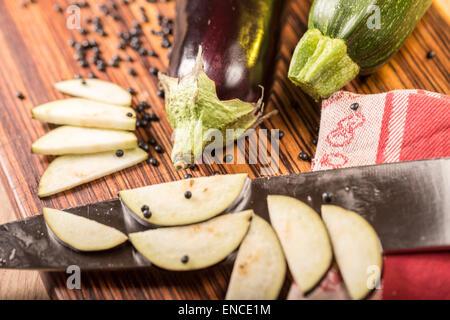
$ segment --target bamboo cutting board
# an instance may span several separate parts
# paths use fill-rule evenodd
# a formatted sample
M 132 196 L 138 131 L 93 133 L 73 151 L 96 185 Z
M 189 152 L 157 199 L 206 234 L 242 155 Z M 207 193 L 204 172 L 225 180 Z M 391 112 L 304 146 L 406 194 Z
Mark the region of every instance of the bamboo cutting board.
M 37 198 L 37 187 L 41 174 L 52 159 L 30 154 L 31 143 L 51 129 L 48 125 L 31 119 L 30 110 L 33 106 L 64 97 L 52 88 L 53 83 L 79 73 L 86 76 L 89 70 L 81 68 L 73 58 L 74 51 L 68 44 L 69 39 L 84 39 L 78 31 L 66 29 L 66 16 L 53 10 L 54 2 L 65 8 L 73 1 L 38 0 L 24 8 L 18 0 L 2 0 L 0 4 L 0 97 L 1 116 L 0 121 L 0 176 L 18 219 L 40 213 L 43 206 L 63 208 L 115 198 L 118 190 L 181 179 L 186 172 L 196 176 L 211 175 L 215 170 L 224 173 L 248 172 L 251 177 L 259 176 L 259 165 L 200 165 L 198 169 L 177 172 L 172 169 L 170 162 L 171 130 L 165 117 L 163 102 L 157 95 L 157 79 L 147 71 L 151 65 L 163 71 L 168 65 L 167 50 L 160 47 L 160 39 L 149 32 L 150 28 L 157 29 L 156 16 L 159 13 L 172 18 L 174 14 L 173 2 L 152 4 L 139 0 L 128 6 L 119 5 L 119 22 L 104 16 L 97 7 L 97 3 L 109 4 L 110 1 L 89 1 L 90 7 L 81 11 L 82 20 L 95 15 L 101 16 L 106 32 L 114 36 L 103 38 L 91 31 L 85 38 L 98 40 L 106 61 L 118 51 L 116 34 L 131 27 L 133 19 L 140 20 L 139 6 L 144 5 L 151 22 L 144 25 L 145 38 L 144 46 L 155 50 L 160 58 L 142 57 L 130 52 L 135 62 L 123 62 L 119 68 L 107 68 L 106 74 L 93 69 L 99 78 L 107 79 L 126 87 L 132 87 L 138 92 L 133 102 L 147 100 L 161 121 L 152 123 L 148 132 L 138 131 L 138 138 L 145 139 L 152 135 L 166 151 L 161 155 L 150 149 L 161 165 L 157 167 L 144 163 L 89 184 L 43 200 Z M 287 68 L 293 48 L 305 30 L 311 0 L 291 0 L 282 27 L 282 46 L 277 58 L 275 81 L 268 100 L 268 110 L 276 108 L 281 112 L 263 123 L 262 128 L 283 130 L 285 135 L 280 144 L 280 167 L 278 171 L 269 170 L 269 174 L 274 175 L 309 171 L 310 163 L 299 159 L 298 154 L 303 150 L 312 158 L 315 150 L 313 142 L 316 137 L 321 108 L 286 79 Z M 66 275 L 61 273 L 41 273 L 50 297 L 60 299 L 183 299 L 224 298 L 231 267 L 187 273 L 156 272 L 152 273 L 142 271 L 82 273 L 82 290 L 66 290 Z M 353 81 L 345 89 L 360 93 L 377 93 L 394 89 L 417 88 L 450 94 L 448 17 L 435 2 L 402 49 L 391 62 L 374 75 Z M 138 72 L 137 78 L 129 75 L 127 71 L 131 66 Z M 434 59 L 426 59 L 428 50 L 436 51 Z M 18 91 L 25 93 L 25 100 L 20 100 L 15 96 Z

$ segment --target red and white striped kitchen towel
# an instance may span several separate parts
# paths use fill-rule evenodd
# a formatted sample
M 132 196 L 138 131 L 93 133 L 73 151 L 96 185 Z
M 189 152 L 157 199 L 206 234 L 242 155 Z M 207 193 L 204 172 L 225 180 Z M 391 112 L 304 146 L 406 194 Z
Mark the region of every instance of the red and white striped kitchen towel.
M 336 93 L 322 103 L 322 111 L 318 147 L 312 166 L 312 171 L 393 162 L 446 157 L 450 157 L 450 96 L 419 90 L 399 90 L 381 94 L 363 95 L 342 91 Z M 420 254 L 388 255 L 384 257 L 384 269 L 381 290 L 377 290 L 372 299 L 450 299 L 450 252 Z M 348 297 L 337 269 L 333 267 L 315 291 L 308 296 L 309 299 L 344 299 Z M 294 284 L 289 294 L 289 299 L 302 299 L 302 295 Z

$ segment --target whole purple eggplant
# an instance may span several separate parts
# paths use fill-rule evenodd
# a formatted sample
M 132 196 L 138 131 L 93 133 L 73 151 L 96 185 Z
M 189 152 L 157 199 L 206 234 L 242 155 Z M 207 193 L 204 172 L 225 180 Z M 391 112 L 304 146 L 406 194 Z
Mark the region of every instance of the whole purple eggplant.
M 261 98 L 262 93 L 261 86 L 266 87 L 270 86 L 273 75 L 274 60 L 278 44 L 280 16 L 283 8 L 284 0 L 177 0 L 174 43 L 170 61 L 168 76 L 160 73 L 159 78 L 165 93 L 165 103 L 169 121 L 175 131 L 175 138 L 172 159 L 177 169 L 184 168 L 194 161 L 211 141 L 210 132 L 214 130 L 224 133 L 228 128 L 243 131 L 259 123 L 262 117 L 263 105 Z M 204 129 L 198 129 L 199 123 Z

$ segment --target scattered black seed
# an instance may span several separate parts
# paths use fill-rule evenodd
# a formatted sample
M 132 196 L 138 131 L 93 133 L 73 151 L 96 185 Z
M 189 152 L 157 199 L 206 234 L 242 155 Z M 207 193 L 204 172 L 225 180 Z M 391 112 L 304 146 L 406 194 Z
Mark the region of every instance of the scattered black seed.
M 150 73 L 154 75 L 157 75 L 159 71 L 156 67 L 150 67 L 149 70 Z
M 25 99 L 25 97 L 23 93 L 21 92 L 17 92 L 16 95 L 17 98 L 21 100 Z
M 163 153 L 163 150 L 161 146 L 160 145 L 156 145 L 154 148 L 156 152 L 161 153 Z
M 149 159 L 149 162 L 151 165 L 156 166 L 158 165 L 158 162 L 156 158 L 152 157 Z
M 427 59 L 431 59 L 436 56 L 436 53 L 432 50 L 431 50 L 427 52 Z
M 184 176 L 185 180 L 186 179 L 192 178 L 192 175 L 188 173 L 187 172 Z
M 309 157 L 307 153 L 303 151 L 299 154 L 299 158 L 304 161 L 310 160 L 309 159 Z
M 126 45 L 126 42 L 124 41 L 122 41 L 117 44 L 117 48 L 122 50 L 125 49 Z
M 136 112 L 141 113 L 145 110 L 144 109 L 143 106 L 139 105 L 136 107 Z
M 148 127 L 149 123 L 149 121 L 145 119 L 141 119 L 140 122 L 140 127 L 144 128 Z
M 117 67 L 119 66 L 119 62 L 117 60 L 111 59 L 108 64 L 109 66 L 113 67 Z
M 92 72 L 90 72 L 87 77 L 91 79 L 93 79 L 97 78 L 95 74 Z
M 215 171 L 211 174 L 216 175 L 220 175 L 220 172 L 219 171 Z
M 149 145 L 146 143 L 142 141 L 139 141 L 138 144 L 138 146 L 142 149 L 147 152 L 149 151 Z
M 130 112 L 125 115 L 128 117 L 133 117 L 133 114 Z
M 85 21 L 87 24 L 91 24 L 93 22 L 92 18 L 89 18 L 89 17 L 85 19 Z
M 76 41 L 72 39 L 71 38 L 68 42 L 68 43 L 71 47 L 75 47 L 76 43 Z
M 139 48 L 138 50 L 138 54 L 141 56 L 146 56 L 148 53 L 147 49 L 143 48 Z
M 127 90 L 131 95 L 135 95 L 136 93 L 136 92 L 133 88 L 129 87 L 128 89 L 127 87 Z
M 164 39 L 161 43 L 161 47 L 165 48 L 169 48 L 171 47 L 171 43 L 168 39 Z
M 157 91 L 157 95 L 162 98 L 166 97 L 165 96 L 164 90 L 160 89 Z
M 312 144 L 315 145 L 317 145 L 318 141 L 317 138 L 313 138 L 312 140 Z
M 231 163 L 233 160 L 233 155 L 229 154 L 227 154 L 224 158 L 225 163 Z
M 142 101 L 138 103 L 138 106 L 140 106 L 144 109 L 148 109 L 150 107 L 148 103 L 146 101 Z
M 143 205 L 141 208 L 141 212 L 143 213 L 144 217 L 148 219 L 149 218 L 151 217 L 151 213 L 148 206 L 147 205 Z
M 157 114 L 152 113 L 151 115 L 150 113 L 149 120 L 152 121 L 157 121 L 160 119 L 155 115 Z
M 98 60 L 96 64 L 97 67 L 99 71 L 104 72 L 106 69 L 106 63 L 102 60 Z
M 359 103 L 354 103 L 350 105 L 350 109 L 354 111 L 356 111 L 359 107 Z
M 320 129 L 319 126 L 315 126 L 314 130 L 317 134 L 318 133 Z
M 79 60 L 79 65 L 84 68 L 90 67 L 89 66 L 89 65 L 87 61 L 85 60 Z
M 186 199 L 190 199 L 192 197 L 192 193 L 190 191 L 186 191 L 184 194 L 184 195 Z
M 80 28 L 79 30 L 80 34 L 85 35 L 89 34 L 88 33 L 87 29 L 83 28 Z
M 324 192 L 322 195 L 322 201 L 325 203 L 330 203 L 332 201 L 332 197 L 331 194 L 327 193 L 329 192 Z
M 156 141 L 153 137 L 149 139 L 148 143 L 153 146 L 156 145 L 157 142 Z
M 137 128 L 141 127 L 141 123 L 140 120 L 137 120 L 136 123 L 136 128 Z
M 184 255 L 181 259 L 181 261 L 184 265 L 185 264 L 189 261 L 189 259 L 188 255 Z
M 87 83 L 85 79 L 83 78 L 81 81 L 82 85 L 86 85 Z
M 116 151 L 116 156 L 118 157 L 122 157 L 124 155 L 124 151 L 120 149 Z
M 279 139 L 283 138 L 285 134 L 284 131 L 280 130 L 279 131 L 279 136 L 278 134 L 279 138 Z
M 197 165 L 194 163 L 190 165 L 189 168 L 189 169 L 194 170 L 197 168 Z
M 74 77 L 74 79 L 80 79 L 83 77 L 79 74 L 75 74 Z
M 53 7 L 54 11 L 61 13 L 63 12 L 63 9 L 57 4 L 56 3 Z
M 148 52 L 148 56 L 157 57 L 158 56 L 154 50 L 149 50 Z

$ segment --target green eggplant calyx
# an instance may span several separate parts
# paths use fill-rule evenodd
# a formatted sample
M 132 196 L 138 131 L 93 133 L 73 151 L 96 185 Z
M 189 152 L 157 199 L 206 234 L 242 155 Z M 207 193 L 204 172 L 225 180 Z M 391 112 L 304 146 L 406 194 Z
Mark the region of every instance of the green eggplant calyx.
M 202 51 L 200 47 L 195 64 L 192 71 L 184 76 L 179 78 L 170 77 L 162 73 L 157 74 L 161 85 L 165 92 L 165 107 L 169 123 L 174 130 L 174 142 L 171 159 L 177 170 L 184 169 L 195 162 L 198 157 L 202 155 L 205 148 L 213 143 L 222 147 L 228 143 L 237 139 L 248 129 L 256 126 L 272 113 L 263 116 L 264 106 L 262 97 L 255 103 L 246 102 L 236 99 L 221 101 L 217 96 L 215 82 L 206 75 L 202 61 Z M 233 132 L 230 136 L 229 129 Z
M 288 76 L 291 81 L 316 100 L 323 98 L 327 98 L 332 94 L 344 86 L 358 75 L 360 68 L 347 54 L 347 47 L 344 40 L 340 39 L 335 39 L 322 35 L 320 31 L 316 29 L 309 29 L 303 36 L 297 45 L 292 58 L 288 72 Z

